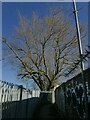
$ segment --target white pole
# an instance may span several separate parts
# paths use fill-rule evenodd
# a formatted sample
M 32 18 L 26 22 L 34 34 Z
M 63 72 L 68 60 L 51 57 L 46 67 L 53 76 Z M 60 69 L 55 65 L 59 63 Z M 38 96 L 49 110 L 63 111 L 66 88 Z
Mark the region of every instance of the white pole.
M 87 94 L 86 81 L 84 75 L 84 68 L 83 55 L 82 45 L 81 41 L 80 28 L 79 23 L 78 16 L 77 12 L 79 11 L 77 11 L 76 2 L 77 1 L 73 0 L 74 16 L 75 16 L 76 29 L 77 33 L 78 44 L 80 57 L 81 69 L 82 80 L 84 89 L 84 96 L 85 104 L 85 108 L 86 116 L 84 117 L 88 118 L 88 101 Z

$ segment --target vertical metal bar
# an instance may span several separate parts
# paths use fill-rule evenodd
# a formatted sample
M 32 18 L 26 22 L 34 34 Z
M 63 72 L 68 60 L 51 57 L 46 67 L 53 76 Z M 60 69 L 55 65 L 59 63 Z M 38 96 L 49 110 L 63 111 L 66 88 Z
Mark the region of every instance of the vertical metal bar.
M 0 120 L 2 119 L 2 82 L 0 81 L 1 86 L 0 87 Z
M 22 91 L 23 87 L 24 86 L 20 85 L 20 102 L 22 99 Z
M 88 26 L 90 26 L 90 21 L 89 23 L 90 19 L 90 2 L 89 0 L 88 7 Z M 90 67 L 88 70 L 88 84 L 89 94 L 90 92 L 90 79 L 89 81 L 90 75 Z M 90 38 L 90 34 L 89 36 L 90 32 L 90 27 L 88 27 L 88 46 L 90 46 L 90 41 L 89 43 Z M 90 59 L 89 57 L 88 60 L 88 66 L 90 66 Z M 89 47 L 89 51 L 90 53 L 90 49 Z M 90 55 L 88 56 L 90 57 Z
M 83 57 L 83 53 L 81 41 L 80 30 L 79 23 L 78 16 L 77 12 L 79 11 L 77 11 L 76 2 L 77 1 L 73 0 L 73 4 L 74 12 L 75 19 L 77 34 L 78 43 L 80 58 L 81 70 L 82 82 L 83 80 L 84 93 L 85 105 L 86 119 L 88 118 L 88 101 L 87 94 L 86 81 L 84 75 L 84 66 Z
M 25 115 L 26 120 L 28 117 L 28 89 L 26 89 L 27 94 L 26 105 L 26 115 L 25 113 L 26 117 Z

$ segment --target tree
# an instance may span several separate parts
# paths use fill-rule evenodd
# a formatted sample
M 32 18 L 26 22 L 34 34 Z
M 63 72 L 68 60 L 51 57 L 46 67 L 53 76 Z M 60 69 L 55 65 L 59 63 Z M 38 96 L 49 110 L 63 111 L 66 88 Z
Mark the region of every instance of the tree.
M 61 80 L 62 76 L 68 71 L 79 58 L 78 48 L 77 37 L 76 31 L 74 27 L 71 23 L 69 18 L 64 15 L 60 10 L 61 9 L 53 9 L 55 10 L 51 10 L 51 11 L 47 16 L 40 18 L 34 13 L 30 19 L 27 19 L 19 13 L 19 24 L 17 28 L 16 27 L 15 37 L 14 39 L 9 41 L 5 38 L 3 38 L 3 41 L 7 46 L 12 52 L 16 59 L 13 61 L 18 60 L 18 76 L 22 79 L 27 78 L 33 80 L 37 84 L 41 91 L 42 90 L 49 90 L 53 87 L 56 82 Z M 81 32 L 81 36 L 82 40 L 86 35 L 86 32 L 81 25 L 80 28 Z

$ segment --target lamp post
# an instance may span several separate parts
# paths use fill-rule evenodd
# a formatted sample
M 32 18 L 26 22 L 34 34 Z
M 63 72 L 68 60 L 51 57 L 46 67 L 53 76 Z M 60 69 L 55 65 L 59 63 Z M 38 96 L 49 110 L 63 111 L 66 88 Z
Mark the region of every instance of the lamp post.
M 72 0 L 73 2 L 74 13 L 76 26 L 77 35 L 78 43 L 79 51 L 80 59 L 81 73 L 83 85 L 84 90 L 84 94 L 85 106 L 85 110 L 86 116 L 85 117 L 87 120 L 88 116 L 88 99 L 87 94 L 86 81 L 84 75 L 84 68 L 83 55 L 82 45 L 81 41 L 80 30 L 79 23 L 78 16 L 77 12 L 79 11 L 77 11 L 76 2 L 75 0 Z

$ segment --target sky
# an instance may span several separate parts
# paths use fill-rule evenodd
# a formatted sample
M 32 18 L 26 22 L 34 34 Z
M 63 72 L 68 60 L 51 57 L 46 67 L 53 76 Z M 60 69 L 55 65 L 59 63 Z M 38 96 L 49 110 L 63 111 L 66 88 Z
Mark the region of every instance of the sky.
M 28 2 L 71 2 L 73 0 L 1 0 L 4 2 L 15 2 L 13 1 L 18 2 L 25 2 L 23 1 Z M 90 0 L 77 0 L 75 1 L 82 2 L 88 2 Z
M 69 9 L 66 11 L 67 15 L 70 15 L 71 19 L 74 25 L 74 23 L 75 23 L 73 15 L 73 6 L 71 2 L 70 3 L 66 3 L 58 2 L 60 3 L 51 2 L 53 3 L 47 2 L 49 3 L 45 2 L 26 2 L 28 3 L 22 2 L 12 2 L 14 3 L 7 2 L 3 2 L 2 5 L 2 35 L 8 39 L 10 39 L 12 34 L 14 34 L 15 27 L 18 25 L 18 11 L 20 11 L 20 13 L 24 16 L 28 18 L 31 16 L 33 11 L 34 11 L 41 17 L 42 17 L 48 14 L 47 8 L 51 7 L 52 6 L 62 6 L 66 9 Z M 16 71 L 12 69 L 10 65 L 4 61 L 3 60 L 2 67 L 2 80 L 10 82 L 17 84 L 23 84 L 23 82 L 17 79 L 17 75 Z M 82 2 L 81 3 L 77 3 L 77 8 L 79 8 L 78 14 L 79 16 L 79 21 L 83 22 L 88 24 L 88 3 Z M 29 84 L 31 85 L 34 83 Z

